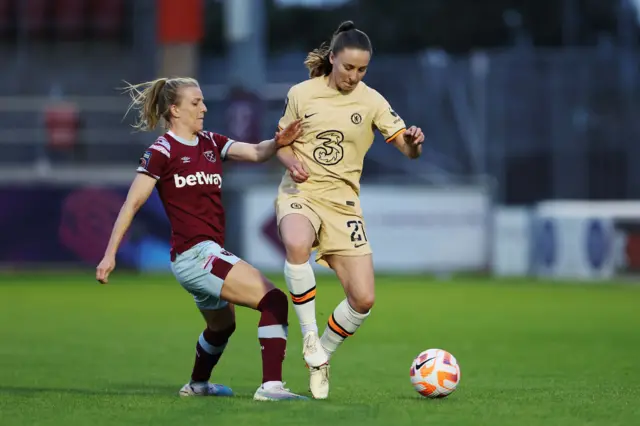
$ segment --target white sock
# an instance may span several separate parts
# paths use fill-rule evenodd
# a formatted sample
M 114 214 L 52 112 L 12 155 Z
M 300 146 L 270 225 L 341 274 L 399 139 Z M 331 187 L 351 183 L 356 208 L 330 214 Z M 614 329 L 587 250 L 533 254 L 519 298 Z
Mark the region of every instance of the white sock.
M 346 298 L 338 305 L 329 319 L 325 330 L 320 340 L 321 345 L 330 357 L 338 347 L 347 337 L 352 335 L 359 328 L 370 313 L 362 314 L 358 313 L 351 307 Z
M 315 276 L 311 265 L 307 262 L 298 265 L 292 264 L 285 260 L 284 273 L 287 286 L 290 293 L 294 308 L 300 324 L 303 336 L 310 331 L 318 332 L 316 320 L 315 300 L 316 292 L 316 285 Z
M 280 381 L 269 381 L 264 383 L 263 382 L 262 387 L 263 389 L 268 390 L 279 386 L 283 386 L 283 383 Z

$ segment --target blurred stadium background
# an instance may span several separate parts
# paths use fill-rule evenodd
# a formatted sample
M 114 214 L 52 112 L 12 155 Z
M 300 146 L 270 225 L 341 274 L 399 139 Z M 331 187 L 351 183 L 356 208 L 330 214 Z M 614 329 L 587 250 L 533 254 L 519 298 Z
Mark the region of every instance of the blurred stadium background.
M 199 78 L 209 107 L 205 127 L 241 140 L 258 141 L 272 136 L 290 86 L 308 77 L 302 63 L 307 52 L 326 40 L 342 20 L 351 19 L 372 38 L 375 53 L 365 81 L 383 93 L 407 123 L 422 126 L 427 136 L 422 158 L 410 162 L 378 138 L 364 161 L 362 203 L 379 279 L 377 312 L 334 364 L 335 377 L 332 405 L 316 406 L 309 424 L 423 424 L 426 411 L 437 424 L 629 425 L 639 414 L 637 287 L 626 285 L 640 269 L 640 48 L 640 0 L 421 0 L 313 0 L 0 0 L 0 383 L 0 424 L 170 424 L 207 421 L 215 411 L 218 422 L 298 424 L 306 408 L 286 406 L 285 422 L 277 409 L 250 407 L 247 399 L 216 405 L 178 405 L 173 396 L 186 377 L 201 320 L 169 272 L 169 224 L 155 194 L 139 213 L 119 253 L 111 287 L 90 285 L 139 158 L 155 135 L 131 132 L 132 117 L 123 118 L 129 100 L 118 91 L 125 81 L 138 82 L 168 75 L 187 75 Z M 283 254 L 276 235 L 273 202 L 282 170 L 274 161 L 261 165 L 226 164 L 223 196 L 228 214 L 227 248 L 271 275 L 281 287 Z M 407 375 L 411 358 L 429 347 L 444 347 L 456 355 L 463 370 L 461 390 L 438 405 L 414 405 Z M 242 311 L 232 356 L 223 357 L 219 378 L 250 396 L 259 370 L 253 313 Z M 343 296 L 332 276 L 320 278 L 319 323 Z M 304 390 L 305 374 L 296 355 L 287 357 L 287 374 L 295 390 Z M 299 329 L 292 327 L 288 353 L 299 354 Z
M 616 271 L 636 269 L 640 263 L 636 222 L 640 192 L 639 143 L 638 2 L 630 0 L 497 0 L 486 3 L 460 0 L 396 1 L 391 11 L 382 0 L 240 0 L 226 1 L 204 0 L 1 0 L 0 5 L 0 121 L 2 225 L 1 263 L 6 267 L 91 267 L 97 263 L 141 152 L 154 136 L 132 132 L 124 115 L 128 100 L 117 91 L 124 81 L 138 82 L 162 75 L 193 75 L 201 81 L 209 106 L 206 127 L 243 140 L 256 141 L 271 136 L 289 86 L 307 77 L 302 62 L 307 51 L 324 42 L 341 20 L 352 19 L 373 39 L 376 55 L 365 81 L 383 93 L 408 122 L 422 126 L 429 136 L 421 160 L 409 161 L 377 140 L 365 161 L 363 202 L 379 268 L 391 272 L 449 272 L 476 270 L 519 275 L 612 276 Z M 266 270 L 280 270 L 282 258 L 274 232 L 272 200 L 281 170 L 274 162 L 262 166 L 228 165 L 224 191 L 230 220 L 228 247 Z M 119 266 L 140 270 L 167 270 L 167 222 L 156 199 L 140 213 L 119 258 Z

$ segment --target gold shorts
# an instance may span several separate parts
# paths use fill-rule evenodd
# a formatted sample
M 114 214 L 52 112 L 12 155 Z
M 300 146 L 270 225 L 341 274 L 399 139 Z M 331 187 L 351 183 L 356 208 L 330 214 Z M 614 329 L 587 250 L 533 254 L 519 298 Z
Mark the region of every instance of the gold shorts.
M 372 253 L 367 237 L 359 199 L 355 196 L 333 201 L 310 197 L 305 194 L 292 194 L 280 193 L 277 198 L 276 203 L 277 225 L 286 216 L 290 214 L 299 214 L 306 217 L 310 221 L 316 232 L 316 240 L 312 250 L 317 250 L 316 263 L 329 267 L 324 257 L 328 255 L 359 256 Z

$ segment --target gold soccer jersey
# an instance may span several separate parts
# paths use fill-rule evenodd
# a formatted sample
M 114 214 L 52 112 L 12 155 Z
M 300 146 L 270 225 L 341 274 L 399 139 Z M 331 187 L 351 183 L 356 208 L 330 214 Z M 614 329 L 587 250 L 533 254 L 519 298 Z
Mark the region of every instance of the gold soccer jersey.
M 289 214 L 299 214 L 305 216 L 315 229 L 317 240 L 313 248 L 317 250 L 316 260 L 320 265 L 328 266 L 326 255 L 359 256 L 371 254 L 359 198 L 361 176 L 364 158 L 374 139 L 374 130 L 378 129 L 389 142 L 405 129 L 405 123 L 392 109 L 387 101 L 376 91 L 361 82 L 353 92 L 345 95 L 329 87 L 327 77 L 317 77 L 290 88 L 284 113 L 278 127 L 283 128 L 296 119 L 302 119 L 304 132 L 300 140 L 292 145 L 294 152 L 310 169 L 310 177 L 305 183 L 297 184 L 291 179 L 288 172 L 283 177 L 276 202 L 276 209 L 278 224 Z
M 301 192 L 324 198 L 332 198 L 332 191 L 342 192 L 350 189 L 358 196 L 364 158 L 374 139 L 374 130 L 378 129 L 388 142 L 392 140 L 405 129 L 405 123 L 393 110 L 384 97 L 361 81 L 353 92 L 345 94 L 329 87 L 327 77 L 317 77 L 295 85 L 289 91 L 284 112 L 279 124 L 281 129 L 296 119 L 303 119 L 304 135 L 292 147 L 296 155 L 305 162 L 310 171 L 310 178 L 302 184 L 296 184 L 286 172 L 279 188 L 281 193 L 292 193 Z

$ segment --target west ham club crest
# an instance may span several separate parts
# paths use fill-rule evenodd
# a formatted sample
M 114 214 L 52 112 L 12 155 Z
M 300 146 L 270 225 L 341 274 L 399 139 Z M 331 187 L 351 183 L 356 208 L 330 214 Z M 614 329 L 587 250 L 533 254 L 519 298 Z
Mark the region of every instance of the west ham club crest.
M 215 163 L 216 161 L 216 156 L 214 151 L 207 151 L 203 153 L 206 159 L 211 162 Z

